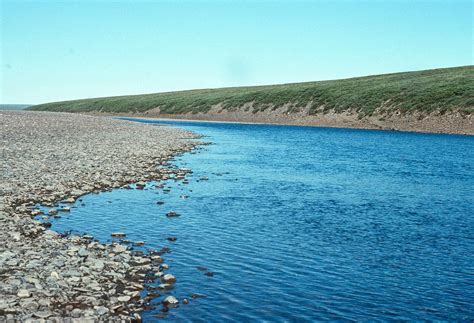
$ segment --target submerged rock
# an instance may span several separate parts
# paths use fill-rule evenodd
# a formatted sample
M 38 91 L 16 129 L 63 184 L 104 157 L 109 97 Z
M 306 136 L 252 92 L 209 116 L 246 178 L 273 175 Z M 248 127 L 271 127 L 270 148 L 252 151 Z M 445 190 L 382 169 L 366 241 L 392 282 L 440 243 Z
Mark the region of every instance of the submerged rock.
M 170 217 L 176 217 L 180 216 L 180 214 L 176 212 L 172 211 L 169 212 L 165 214 L 167 215 L 165 216 Z
M 173 296 L 169 296 L 167 297 L 163 300 L 163 304 L 166 306 L 179 304 L 178 303 L 180 302 Z

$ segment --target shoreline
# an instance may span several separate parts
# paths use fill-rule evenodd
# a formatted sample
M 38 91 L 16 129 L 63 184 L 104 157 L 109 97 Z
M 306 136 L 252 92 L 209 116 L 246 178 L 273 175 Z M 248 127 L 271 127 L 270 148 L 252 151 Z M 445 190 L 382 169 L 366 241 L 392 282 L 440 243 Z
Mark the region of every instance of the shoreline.
M 126 113 L 91 112 L 82 114 L 96 116 L 108 116 L 137 118 L 159 120 L 159 119 L 176 121 L 199 122 L 231 123 L 240 124 L 271 125 L 279 125 L 344 129 L 353 129 L 376 130 L 432 134 L 441 134 L 474 136 L 474 121 L 470 115 L 464 117 L 459 114 L 449 114 L 442 116 L 436 115 L 432 115 L 420 120 L 416 120 L 419 116 L 391 116 L 396 119 L 390 123 L 377 121 L 376 118 L 358 120 L 356 115 L 352 114 L 328 114 L 327 120 L 321 120 L 319 116 L 306 116 L 302 115 L 292 116 L 293 119 L 289 119 L 285 116 L 278 115 L 269 117 L 268 115 L 260 115 L 242 116 L 237 114 L 229 115 L 229 113 L 193 114 L 162 114 L 150 112 L 140 113 Z M 429 125 L 417 126 L 417 124 L 423 123 L 423 120 L 429 120 Z
M 0 138 L 5 144 L 1 151 L 5 158 L 1 180 L 0 215 L 0 279 L 0 315 L 8 319 L 87 319 L 141 321 L 140 311 L 154 296 L 150 293 L 143 299 L 139 293 L 145 289 L 145 280 L 151 278 L 164 281 L 163 259 L 153 251 L 148 254 L 130 251 L 125 245 L 116 243 L 108 244 L 101 243 L 88 236 L 62 236 L 32 217 L 39 215 L 34 205 L 56 206 L 61 201 L 72 203 L 83 195 L 127 186 L 132 183 L 167 180 L 171 173 L 183 175 L 181 169 L 165 168 L 157 169 L 158 165 L 167 166 L 169 159 L 196 148 L 202 142 L 196 141 L 198 135 L 183 130 L 137 124 L 128 121 L 60 113 L 24 112 L 10 112 L 0 111 Z M 30 157 L 35 153 L 45 153 L 44 158 Z M 73 147 L 74 157 L 67 152 Z

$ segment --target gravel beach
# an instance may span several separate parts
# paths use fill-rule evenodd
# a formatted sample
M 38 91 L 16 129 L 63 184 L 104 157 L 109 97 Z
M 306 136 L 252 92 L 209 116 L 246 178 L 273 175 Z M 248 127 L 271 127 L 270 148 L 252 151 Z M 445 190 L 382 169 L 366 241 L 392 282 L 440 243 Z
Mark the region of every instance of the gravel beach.
M 183 139 L 197 138 L 194 134 L 186 131 L 107 118 L 70 114 L 54 113 L 0 111 L 0 320 L 39 320 L 44 319 L 53 321 L 96 320 L 141 320 L 139 313 L 146 301 L 139 296 L 151 272 L 157 279 L 164 277 L 162 260 L 158 254 L 137 254 L 118 244 L 102 244 L 86 236 L 62 236 L 50 230 L 43 224 L 32 218 L 39 213 L 34 207 L 37 203 L 53 206 L 60 201 L 72 202 L 86 193 L 121 187 L 133 182 L 164 179 L 171 172 L 182 172 L 166 168 L 156 168 L 175 154 L 194 148 L 198 142 Z

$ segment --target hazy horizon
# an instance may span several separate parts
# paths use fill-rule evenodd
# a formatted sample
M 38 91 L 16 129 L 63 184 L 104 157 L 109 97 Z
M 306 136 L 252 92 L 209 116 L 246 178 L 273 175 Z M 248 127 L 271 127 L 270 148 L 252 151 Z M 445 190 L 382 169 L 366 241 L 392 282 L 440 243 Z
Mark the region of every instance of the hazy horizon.
M 470 1 L 394 1 L 390 2 L 370 1 L 355 3 L 345 1 L 271 2 L 229 2 L 216 1 L 204 2 L 112 2 L 89 1 L 80 3 L 54 2 L 2 1 L 1 14 L 2 44 L 1 57 L 1 92 L 0 103 L 8 104 L 41 103 L 87 98 L 163 92 L 195 89 L 305 82 L 428 69 L 472 65 L 472 5 Z

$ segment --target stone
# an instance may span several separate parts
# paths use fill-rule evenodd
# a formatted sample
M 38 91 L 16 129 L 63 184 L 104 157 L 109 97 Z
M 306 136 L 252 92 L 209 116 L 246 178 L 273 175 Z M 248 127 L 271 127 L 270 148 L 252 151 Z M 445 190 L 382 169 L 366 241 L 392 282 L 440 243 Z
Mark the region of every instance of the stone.
M 33 314 L 36 317 L 41 319 L 45 319 L 53 315 L 52 314 L 52 313 L 48 311 L 44 310 L 46 311 L 38 311 Z
M 116 245 L 112 248 L 112 251 L 115 253 L 121 253 L 126 251 L 128 247 L 118 244 Z
M 163 304 L 166 306 L 179 304 L 178 303 L 180 302 L 173 296 L 169 296 L 167 297 L 163 300 Z
M 131 297 L 127 295 L 123 296 L 120 296 L 117 298 L 119 302 L 126 302 L 130 301 Z
M 70 197 L 66 199 L 63 201 L 66 203 L 72 204 L 75 203 L 75 199 L 72 197 Z
M 172 284 L 164 283 L 166 284 L 161 284 L 157 287 L 160 289 L 164 290 L 168 290 L 173 289 L 173 285 Z
M 172 284 L 176 282 L 176 279 L 174 275 L 170 274 L 166 274 L 161 277 L 161 280 L 163 283 Z
M 172 211 L 169 212 L 165 214 L 167 215 L 165 216 L 170 217 L 176 217 L 180 216 L 180 214 L 176 212 Z
M 119 232 L 114 232 L 110 235 L 113 237 L 122 238 L 120 237 L 125 237 L 126 235 L 125 233 Z
M 59 275 L 56 271 L 52 271 L 50 275 L 50 277 L 51 277 L 57 280 L 60 279 Z
M 56 215 L 58 212 L 58 210 L 54 208 L 53 208 L 49 210 L 48 209 L 48 214 L 51 215 Z
M 102 316 L 108 313 L 109 311 L 109 309 L 103 306 L 97 306 L 95 307 L 96 313 L 100 316 Z
M 89 254 L 89 252 L 83 247 L 79 249 L 78 254 L 81 257 L 87 257 Z
M 82 310 L 81 310 L 77 308 L 73 309 L 70 313 L 70 315 L 74 318 L 80 318 L 82 315 Z
M 17 296 L 20 298 L 29 298 L 31 296 L 31 292 L 29 290 L 25 289 L 21 289 L 17 292 Z

